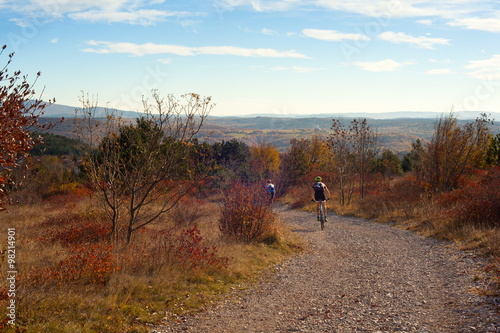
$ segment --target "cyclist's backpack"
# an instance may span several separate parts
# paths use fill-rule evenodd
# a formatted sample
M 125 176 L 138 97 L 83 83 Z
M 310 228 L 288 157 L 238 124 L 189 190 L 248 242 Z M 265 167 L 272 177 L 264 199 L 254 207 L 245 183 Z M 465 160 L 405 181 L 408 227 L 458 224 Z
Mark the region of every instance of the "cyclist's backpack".
M 317 192 L 324 192 L 324 187 L 322 183 L 320 182 L 316 182 L 313 186 L 314 191 Z

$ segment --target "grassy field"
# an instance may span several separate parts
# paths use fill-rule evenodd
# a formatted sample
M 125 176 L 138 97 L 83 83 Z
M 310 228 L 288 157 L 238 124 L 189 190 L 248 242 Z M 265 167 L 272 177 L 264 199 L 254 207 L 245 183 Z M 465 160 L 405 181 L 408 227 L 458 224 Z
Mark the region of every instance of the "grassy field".
M 267 245 L 261 242 L 236 242 L 221 236 L 218 227 L 220 212 L 220 199 L 216 194 L 210 198 L 196 199 L 193 205 L 186 202 L 169 216 L 135 235 L 132 243 L 111 245 L 107 240 L 107 221 L 97 208 L 95 200 L 87 196 L 80 197 L 56 196 L 43 203 L 10 207 L 10 212 L 0 215 L 0 230 L 15 228 L 15 242 L 17 273 L 15 298 L 8 296 L 6 257 L 7 237 L 2 242 L 1 306 L 5 309 L 10 299 L 16 299 L 15 326 L 6 325 L 7 318 L 3 318 L 1 332 L 146 332 L 149 326 L 169 320 L 176 320 L 177 316 L 209 306 L 231 288 L 246 288 L 258 276 L 302 247 L 301 242 L 278 221 L 272 226 L 276 236 L 274 244 Z

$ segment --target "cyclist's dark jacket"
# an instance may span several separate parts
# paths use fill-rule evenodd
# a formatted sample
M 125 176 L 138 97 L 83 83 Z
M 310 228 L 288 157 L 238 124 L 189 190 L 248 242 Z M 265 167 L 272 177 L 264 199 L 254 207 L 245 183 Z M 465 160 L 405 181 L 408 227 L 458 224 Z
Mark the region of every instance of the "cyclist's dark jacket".
M 315 193 L 314 196 L 316 201 L 324 201 L 326 200 L 325 193 L 325 189 L 326 185 L 321 182 L 317 182 L 313 185 L 314 193 Z

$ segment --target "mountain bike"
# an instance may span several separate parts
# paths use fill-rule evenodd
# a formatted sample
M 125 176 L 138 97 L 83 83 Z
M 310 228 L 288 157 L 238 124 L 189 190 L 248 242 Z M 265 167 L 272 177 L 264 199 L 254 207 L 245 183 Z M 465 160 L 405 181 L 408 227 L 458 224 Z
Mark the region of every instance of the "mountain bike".
M 326 218 L 323 210 L 323 206 L 320 201 L 319 209 L 319 218 L 321 229 L 322 230 L 324 230 L 324 224 L 326 220 Z M 312 201 L 317 202 L 319 202 L 313 199 L 312 200 Z

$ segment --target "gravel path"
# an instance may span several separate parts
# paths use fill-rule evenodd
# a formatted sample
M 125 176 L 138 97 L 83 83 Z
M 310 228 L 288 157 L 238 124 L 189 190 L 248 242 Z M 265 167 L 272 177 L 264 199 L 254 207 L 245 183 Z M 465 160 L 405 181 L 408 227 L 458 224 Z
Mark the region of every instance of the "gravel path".
M 358 218 L 330 216 L 324 231 L 320 231 L 313 214 L 281 209 L 280 215 L 292 228 L 310 244 L 307 251 L 275 267 L 275 272 L 247 290 L 237 291 L 215 306 L 152 330 L 151 332 L 360 332 L 500 332 L 500 321 L 498 311 L 498 299 L 482 297 L 472 290 L 481 287 L 481 280 L 475 281 L 474 277 L 484 275 L 482 268 L 484 262 L 472 254 L 459 251 L 451 244 L 434 239 L 422 237 L 413 232 L 397 229 L 388 224 L 371 223 Z

